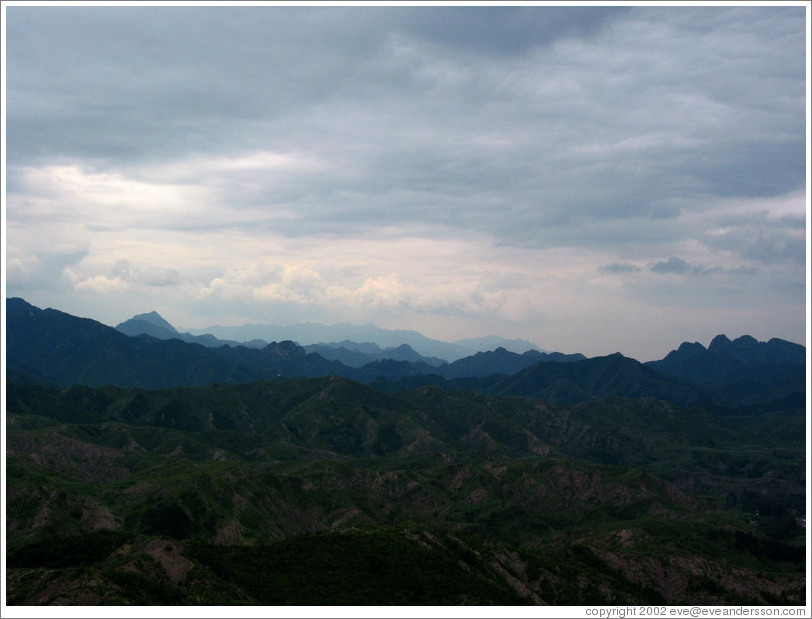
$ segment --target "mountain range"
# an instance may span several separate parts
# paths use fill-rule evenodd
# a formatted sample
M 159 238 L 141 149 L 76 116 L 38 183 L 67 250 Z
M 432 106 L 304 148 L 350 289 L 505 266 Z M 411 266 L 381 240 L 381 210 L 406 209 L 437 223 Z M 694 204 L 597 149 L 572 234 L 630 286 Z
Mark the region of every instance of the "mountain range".
M 806 538 L 801 519 L 806 515 L 806 348 L 786 341 L 717 336 L 708 347 L 685 342 L 661 360 L 643 363 L 619 354 L 591 358 L 531 349 L 518 353 L 499 346 L 448 362 L 419 353 L 409 344 L 392 345 L 338 339 L 306 346 L 284 339 L 254 347 L 218 340 L 215 346 L 180 339 L 175 328 L 155 313 L 136 315 L 125 328 L 147 329 L 133 334 L 56 310 L 36 308 L 22 299 L 6 299 L 7 589 L 9 604 L 282 605 L 723 605 L 802 605 L 805 598 Z M 321 354 L 357 354 L 354 365 Z
M 16 380 L 58 385 L 84 384 L 90 386 L 112 385 L 154 388 L 206 386 L 215 382 L 240 383 L 264 378 L 339 375 L 390 391 L 427 385 L 498 395 L 529 396 L 568 405 L 612 395 L 627 397 L 655 397 L 682 406 L 700 405 L 717 410 L 775 410 L 805 406 L 806 352 L 805 347 L 778 339 L 760 343 L 746 335 L 733 341 L 718 335 L 707 350 L 699 344 L 683 344 L 662 360 L 644 364 L 619 354 L 588 359 L 579 354 L 545 353 L 531 350 L 519 355 L 500 348 L 440 365 L 430 364 L 406 345 L 393 349 L 402 359 L 386 358 L 386 351 L 379 352 L 379 359 L 354 367 L 309 351 L 291 341 L 273 342 L 260 348 L 222 344 L 216 348 L 174 339 L 159 339 L 143 333 L 133 337 L 89 319 L 79 318 L 51 309 L 41 310 L 20 299 L 7 299 L 7 374 Z M 155 324 L 155 315 L 149 323 L 165 331 L 175 330 L 169 325 Z
M 525 340 L 503 338 L 496 336 L 466 339 L 451 343 L 428 338 L 414 331 L 396 331 L 379 328 L 373 325 L 302 323 L 285 327 L 255 324 L 238 327 L 211 327 L 193 334 L 189 332 L 180 332 L 156 312 L 152 311 L 134 316 L 114 327 L 119 331 L 131 336 L 144 334 L 160 339 L 177 339 L 190 343 L 196 343 L 209 347 L 218 347 L 223 345 L 262 348 L 272 341 L 296 341 L 309 352 L 317 352 L 328 359 L 340 361 L 346 365 L 357 367 L 376 360 L 388 359 L 425 362 L 431 365 L 440 365 L 482 351 L 492 350 L 499 347 L 516 352 L 538 350 L 534 344 Z M 359 341 L 343 340 L 335 343 L 329 339 L 352 333 Z M 227 333 L 241 340 L 217 338 L 212 332 Z M 428 350 L 440 356 L 430 356 L 417 353 L 410 343 L 421 350 Z M 261 334 L 265 339 L 257 337 L 247 338 Z
M 415 331 L 382 329 L 371 324 L 357 325 L 346 323 L 327 325 L 320 323 L 302 323 L 286 326 L 281 326 L 270 324 L 252 324 L 233 327 L 211 326 L 204 329 L 192 329 L 194 335 L 211 335 L 228 341 L 275 341 L 292 340 L 304 346 L 327 343 L 348 341 L 357 342 L 373 342 L 386 350 L 406 344 L 421 355 L 451 361 L 500 346 L 508 350 L 521 353 L 530 350 L 537 350 L 536 345 L 526 340 L 508 339 L 495 336 L 459 340 L 455 342 L 446 342 L 429 338 Z
M 347 340 L 338 343 L 324 343 L 307 345 L 303 347 L 308 353 L 314 352 L 328 359 L 338 361 L 349 367 L 361 367 L 369 363 L 386 360 L 403 361 L 426 364 L 437 368 L 447 363 L 445 360 L 434 357 L 427 357 L 419 354 L 406 343 L 399 346 L 383 349 L 373 342 L 364 342 L 360 343 Z
M 180 332 L 155 311 L 145 313 L 139 314 L 117 325 L 116 330 L 129 336 L 147 335 L 156 339 L 167 340 L 174 339 L 190 343 L 196 343 L 208 347 L 216 348 L 224 345 L 233 346 L 244 346 L 254 348 L 262 348 L 269 343 L 262 340 L 254 340 L 246 342 L 240 342 L 228 340 L 221 340 L 210 334 L 194 335 L 188 332 Z
M 731 375 L 746 368 L 756 368 L 767 375 L 788 367 L 805 365 L 805 347 L 776 338 L 763 343 L 750 336 L 742 336 L 732 341 L 724 335 L 718 335 L 711 342 L 707 349 L 698 342 L 681 344 L 677 350 L 672 351 L 661 361 L 648 362 L 648 366 L 666 373 L 702 382 L 710 383 Z

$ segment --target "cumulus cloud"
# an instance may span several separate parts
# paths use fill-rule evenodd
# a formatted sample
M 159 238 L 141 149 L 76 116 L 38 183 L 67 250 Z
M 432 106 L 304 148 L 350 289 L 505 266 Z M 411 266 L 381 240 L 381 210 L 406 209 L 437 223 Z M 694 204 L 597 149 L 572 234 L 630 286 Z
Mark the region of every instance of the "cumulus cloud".
M 17 290 L 21 293 L 32 290 L 47 289 L 61 290 L 71 285 L 73 269 L 90 253 L 86 248 L 61 247 L 52 245 L 41 249 L 36 252 L 25 251 L 18 246 L 7 247 L 6 264 L 7 286 L 12 290 Z
M 149 266 L 143 268 L 133 265 L 129 260 L 121 259 L 114 264 L 110 274 L 104 275 L 96 275 L 79 280 L 77 274 L 72 274 L 75 281 L 75 289 L 84 293 L 94 293 L 107 294 L 128 291 L 134 287 L 155 287 L 160 288 L 182 284 L 184 280 L 183 276 L 174 268 Z
M 309 264 L 298 263 L 282 266 L 271 263 L 260 269 L 231 271 L 198 286 L 195 293 L 198 297 L 208 299 L 214 297 L 270 304 L 281 303 L 300 308 L 327 307 L 335 311 L 348 310 L 358 316 L 371 316 L 380 311 L 412 312 L 459 316 L 464 315 L 516 320 L 527 312 L 532 303 L 529 299 L 530 286 L 527 273 L 515 272 L 511 273 L 491 272 L 485 267 L 474 274 L 447 264 L 440 276 L 430 278 L 431 265 L 444 252 L 438 247 L 422 260 L 415 260 L 408 268 L 408 272 L 380 274 L 377 263 L 359 264 L 357 255 L 351 269 L 358 274 L 367 273 L 366 277 L 347 278 L 343 275 L 348 269 L 333 258 L 311 255 Z M 394 255 L 407 249 L 396 242 L 391 244 L 390 250 Z M 362 243 L 356 250 L 362 255 L 366 252 Z
M 80 292 L 98 294 L 106 294 L 126 291 L 130 289 L 130 283 L 121 277 L 110 277 L 102 275 L 99 275 L 82 280 L 76 283 L 75 288 Z
M 161 267 L 149 266 L 142 268 L 133 265 L 127 260 L 118 260 L 114 266 L 113 271 L 116 277 L 139 285 L 160 287 L 176 285 L 181 283 L 185 280 L 176 269 L 169 267 Z

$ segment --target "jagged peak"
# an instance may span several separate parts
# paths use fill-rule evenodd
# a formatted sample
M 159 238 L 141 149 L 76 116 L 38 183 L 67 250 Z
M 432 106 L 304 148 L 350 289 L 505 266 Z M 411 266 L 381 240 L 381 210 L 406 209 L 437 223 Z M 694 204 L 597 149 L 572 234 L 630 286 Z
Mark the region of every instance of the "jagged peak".
M 713 338 L 707 350 L 713 350 L 717 348 L 725 346 L 731 343 L 731 341 L 725 334 L 720 334 Z
M 140 321 L 149 323 L 149 324 L 163 328 L 175 333 L 178 333 L 174 326 L 163 318 L 158 312 L 153 310 L 149 312 L 135 315 L 133 317 L 117 326 L 117 328 L 130 322 L 136 322 Z

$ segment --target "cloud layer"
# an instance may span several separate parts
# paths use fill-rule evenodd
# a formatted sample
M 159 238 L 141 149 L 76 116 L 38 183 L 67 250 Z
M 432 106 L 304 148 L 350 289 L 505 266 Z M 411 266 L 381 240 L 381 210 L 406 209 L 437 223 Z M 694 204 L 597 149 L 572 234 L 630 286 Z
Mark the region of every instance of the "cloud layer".
M 806 229 L 806 20 L 804 7 L 7 7 L 7 293 L 114 323 L 155 308 L 181 328 L 228 322 L 368 321 L 448 339 L 497 333 L 569 352 L 660 357 L 684 340 L 708 339 L 719 332 L 804 341 Z

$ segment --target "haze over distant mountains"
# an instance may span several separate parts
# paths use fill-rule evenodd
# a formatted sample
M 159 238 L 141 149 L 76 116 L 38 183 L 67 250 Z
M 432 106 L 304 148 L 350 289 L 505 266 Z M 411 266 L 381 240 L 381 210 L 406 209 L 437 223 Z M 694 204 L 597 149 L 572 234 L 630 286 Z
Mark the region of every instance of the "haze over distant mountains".
M 384 349 L 397 347 L 406 344 L 421 355 L 451 361 L 482 351 L 492 350 L 500 346 L 513 352 L 523 353 L 528 350 L 539 350 L 537 346 L 529 341 L 517 339 L 507 339 L 496 336 L 460 340 L 453 342 L 446 342 L 429 338 L 413 330 L 396 330 L 384 329 L 371 324 L 359 325 L 344 323 L 329 325 L 318 323 L 302 323 L 286 326 L 281 326 L 270 324 L 252 324 L 232 327 L 214 326 L 189 331 L 195 335 L 211 334 L 220 339 L 245 342 L 252 340 L 277 341 L 292 340 L 303 346 L 316 344 L 349 341 L 360 343 L 372 342 Z
M 272 341 L 294 341 L 310 352 L 316 352 L 328 359 L 340 361 L 346 365 L 357 367 L 373 361 L 388 359 L 403 361 L 423 362 L 436 366 L 481 352 L 502 348 L 517 353 L 540 350 L 536 345 L 526 340 L 490 336 L 460 340 L 452 343 L 428 338 L 415 331 L 382 329 L 373 325 L 303 323 L 287 326 L 256 324 L 233 327 L 213 327 L 181 333 L 156 311 L 135 315 L 114 328 L 132 337 L 145 334 L 158 339 L 177 339 L 210 347 L 218 347 L 223 345 L 262 348 Z
M 306 348 L 288 339 L 256 347 L 232 345 L 208 335 L 207 345 L 181 340 L 172 326 L 154 313 L 140 315 L 115 329 L 89 319 L 78 318 L 53 309 L 41 310 L 18 298 L 7 300 L 8 329 L 7 346 L 8 375 L 17 381 L 60 385 L 81 384 L 99 386 L 107 384 L 155 389 L 177 386 L 204 386 L 219 382 L 235 384 L 276 377 L 310 377 L 338 375 L 388 391 L 432 385 L 455 391 L 468 391 L 506 396 L 527 396 L 569 405 L 609 396 L 658 398 L 680 406 L 703 406 L 715 410 L 778 410 L 804 407 L 806 348 L 777 338 L 764 343 L 746 335 L 732 341 L 720 334 L 707 349 L 699 343 L 684 343 L 663 360 L 645 363 L 618 354 L 588 359 L 579 354 L 547 353 L 532 349 L 520 354 L 501 347 L 445 363 L 435 358 L 422 357 L 407 344 L 385 351 L 375 344 L 345 342 Z M 148 331 L 129 337 L 121 329 L 135 330 L 145 325 Z M 339 357 L 351 355 L 356 363 L 345 363 Z M 204 337 L 188 335 L 193 341 Z
M 190 343 L 196 343 L 209 347 L 218 347 L 224 345 L 235 346 L 239 345 L 256 348 L 261 348 L 267 345 L 267 341 L 258 341 L 242 342 L 219 339 L 210 334 L 193 335 L 187 332 L 181 333 L 172 325 L 155 311 L 136 315 L 126 321 L 116 325 L 115 329 L 129 336 L 147 335 L 161 340 L 176 339 Z

